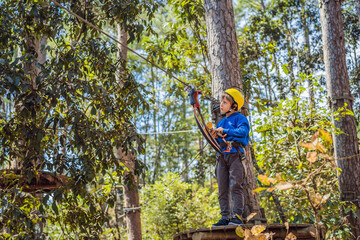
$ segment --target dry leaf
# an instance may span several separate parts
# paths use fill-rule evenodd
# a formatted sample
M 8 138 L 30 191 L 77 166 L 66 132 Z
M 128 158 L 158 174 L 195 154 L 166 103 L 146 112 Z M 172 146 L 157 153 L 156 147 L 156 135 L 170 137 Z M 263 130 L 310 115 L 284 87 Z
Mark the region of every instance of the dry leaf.
M 276 234 L 273 232 L 269 232 L 271 233 L 264 233 L 266 237 L 267 240 L 272 239 L 273 239 L 272 235 L 273 236 Z
M 331 193 L 327 193 L 329 194 L 324 195 L 321 202 L 322 204 L 326 203 L 326 202 L 329 198 L 331 195 Z
M 285 240 L 296 240 L 297 238 L 294 234 L 290 232 L 286 237 Z
M 289 222 L 285 222 L 284 224 L 286 228 L 287 231 L 289 231 Z
M 276 173 L 276 177 L 279 182 L 282 182 L 283 181 L 282 177 L 280 173 Z
M 235 230 L 235 232 L 239 237 L 243 238 L 244 236 L 244 229 L 240 226 L 238 226 Z
M 333 160 L 333 157 L 332 157 L 327 154 L 320 153 L 319 156 L 319 157 L 324 158 L 328 160 Z
M 270 187 L 272 188 L 267 188 L 266 190 L 267 192 L 271 192 L 275 190 L 275 187 Z
M 315 206 L 319 206 L 321 203 L 323 197 L 322 196 L 320 193 L 316 193 L 315 196 L 311 196 L 313 197 L 314 204 Z
M 300 143 L 298 144 L 308 149 L 312 150 L 316 150 L 316 146 L 311 143 Z
M 251 233 L 254 235 L 260 234 L 262 232 L 266 229 L 266 226 L 264 225 L 254 225 L 251 230 Z
M 319 131 L 316 131 L 313 135 L 311 140 L 311 144 L 312 142 L 315 147 L 316 145 L 316 144 L 318 141 L 319 133 L 320 135 Z
M 269 177 L 268 178 L 270 182 L 270 183 L 275 184 L 276 183 L 276 179 Z
M 257 188 L 253 190 L 252 189 L 252 194 L 253 194 L 267 190 L 269 188 L 264 187 L 260 187 L 258 188 Z
M 252 235 L 250 230 L 249 229 L 245 229 L 245 234 L 244 232 L 245 239 L 250 238 L 251 238 Z
M 293 186 L 294 188 L 293 184 L 292 184 L 288 182 L 283 182 L 281 183 L 280 183 L 275 186 L 277 190 L 281 190 L 279 191 L 291 189 Z
M 321 129 L 319 129 L 320 134 L 320 138 L 321 138 L 327 143 L 330 145 L 332 145 L 332 141 L 333 143 L 332 139 L 331 134 L 325 130 Z
M 322 153 L 326 153 L 327 150 L 326 149 L 322 143 L 318 142 L 317 141 L 316 148 L 322 152 Z
M 251 213 L 249 216 L 248 215 L 246 220 L 247 222 L 253 218 L 257 213 Z
M 276 183 L 276 180 L 274 178 L 268 177 L 264 175 L 260 175 L 262 174 L 258 175 L 258 178 L 261 183 L 265 185 L 270 185 L 272 183 Z
M 312 152 L 308 152 L 307 155 L 306 159 L 310 162 L 313 163 L 317 161 L 317 152 L 313 151 Z
M 266 234 L 261 233 L 257 235 L 252 237 L 252 239 L 257 240 L 267 240 L 268 239 Z

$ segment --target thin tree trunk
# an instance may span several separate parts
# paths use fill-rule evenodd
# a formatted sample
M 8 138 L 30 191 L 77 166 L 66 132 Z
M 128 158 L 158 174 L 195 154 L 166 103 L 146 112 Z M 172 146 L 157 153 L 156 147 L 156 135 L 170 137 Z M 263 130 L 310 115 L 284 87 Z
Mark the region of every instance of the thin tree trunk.
M 281 79 L 280 71 L 277 60 L 276 51 L 274 51 L 273 54 L 273 58 L 276 72 L 278 87 L 280 94 L 280 99 L 285 99 L 285 92 L 284 85 L 282 77 Z
M 290 79 L 290 89 L 289 89 L 293 97 L 295 94 L 295 92 L 291 90 L 297 88 L 297 84 L 295 80 L 294 69 L 293 65 L 294 65 L 293 51 L 294 47 L 292 45 L 293 42 L 291 36 L 290 39 L 288 37 L 286 42 L 288 55 L 287 56 L 288 68 Z M 288 33 L 288 34 L 292 35 L 292 31 L 290 30 L 288 26 L 288 23 L 285 19 L 285 26 Z
M 302 10 L 301 19 L 303 27 L 305 42 L 305 69 L 305 73 L 308 77 L 310 75 L 312 70 L 311 63 L 311 59 L 310 38 L 309 27 L 307 22 L 306 1 L 307 0 L 303 0 L 302 3 Z M 311 78 L 308 78 L 308 83 L 309 103 L 310 107 L 313 108 L 315 107 L 315 100 L 314 102 L 315 97 L 314 96 L 313 83 Z
M 134 173 L 135 169 L 135 165 L 136 157 L 135 153 L 131 153 L 130 150 L 127 153 L 121 148 L 117 150 L 117 154 L 118 158 L 122 161 L 129 170 L 124 172 L 123 179 L 124 185 L 123 189 L 124 199 L 124 204 L 125 220 L 128 232 L 128 240 L 142 240 L 141 224 L 138 187 L 139 183 L 138 176 Z M 121 61 L 121 65 L 119 70 L 117 73 L 117 80 L 121 88 L 124 84 L 124 80 L 126 77 L 126 72 L 127 50 L 128 49 L 123 46 L 127 46 L 127 32 L 121 27 L 119 22 L 117 26 L 118 34 L 118 40 L 124 45 L 118 44 L 119 51 L 118 53 L 118 57 Z M 117 199 L 120 201 L 120 198 Z
M 158 168 L 159 168 L 160 154 L 160 146 L 159 146 L 157 130 L 159 129 L 158 127 L 157 114 L 156 116 L 157 112 L 155 109 L 153 112 L 153 126 L 155 134 L 154 136 L 155 144 L 155 150 L 154 167 L 153 176 L 151 182 L 153 183 L 156 181 Z M 151 70 L 151 75 L 154 92 L 152 93 L 154 94 L 153 97 L 154 102 L 157 103 L 156 88 L 155 80 L 156 82 L 155 75 L 152 67 Z
M 319 0 L 322 31 L 324 58 L 328 96 L 330 100 L 330 107 L 332 111 L 336 111 L 348 104 L 346 108 L 352 111 L 353 99 L 350 90 L 349 78 L 347 70 L 345 52 L 345 44 L 341 8 L 341 1 L 331 0 L 324 1 Z M 356 125 L 354 116 L 350 115 L 336 119 L 332 113 L 332 123 L 344 133 L 338 135 L 333 133 L 335 157 L 338 167 L 342 170 L 338 177 L 340 191 L 342 200 L 352 202 L 356 205 L 358 216 L 360 216 L 360 207 L 359 203 L 360 191 L 360 161 L 358 140 L 356 132 Z M 360 222 L 359 217 L 355 218 L 355 216 L 349 216 L 349 220 L 353 228 L 353 232 L 355 236 L 360 236 Z
M 264 1 L 264 0 L 259 1 L 261 2 L 262 10 L 265 11 L 266 11 L 266 7 Z
M 189 148 L 189 143 L 187 133 L 184 137 L 184 145 L 185 151 L 183 151 L 183 163 L 185 170 L 184 170 L 182 178 L 184 179 L 184 182 L 189 182 L 188 165 L 188 154 L 190 149 Z M 183 102 L 183 117 L 184 121 L 186 119 L 186 115 L 187 105 L 184 97 Z
M 213 1 L 215 0 L 204 0 L 205 10 L 205 17 L 207 29 L 209 55 L 211 76 L 212 80 L 212 93 L 214 98 L 220 99 L 222 92 L 229 88 L 236 88 L 242 91 L 243 86 L 240 65 L 238 46 L 235 28 L 233 5 L 231 0 Z M 246 159 L 244 162 L 247 173 L 244 184 L 244 197 L 245 201 L 244 216 L 248 216 L 249 214 L 254 212 L 258 214 L 258 217 L 262 217 L 258 196 L 257 194 L 252 194 L 252 190 L 255 189 L 256 185 L 253 165 L 248 145 L 246 149 L 247 153 Z M 219 120 L 219 110 L 213 115 L 213 119 Z
M 357 56 L 356 52 L 357 46 L 355 41 L 353 45 L 354 59 L 355 66 L 356 70 L 358 67 Z

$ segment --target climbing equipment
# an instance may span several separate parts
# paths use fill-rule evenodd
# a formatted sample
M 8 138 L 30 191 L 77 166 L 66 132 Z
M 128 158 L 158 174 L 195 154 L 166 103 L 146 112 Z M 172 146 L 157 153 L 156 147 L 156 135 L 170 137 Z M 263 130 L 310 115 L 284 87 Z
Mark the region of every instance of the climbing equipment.
M 210 135 L 209 127 L 206 126 L 204 119 L 201 113 L 200 105 L 197 98 L 199 94 L 202 94 L 202 92 L 195 89 L 195 87 L 192 87 L 188 95 L 190 98 L 190 104 L 192 105 L 196 122 L 201 132 L 210 145 L 220 154 L 222 154 L 222 152 L 220 146 L 211 134 Z M 199 117 L 199 115 L 201 120 L 200 122 Z
M 225 143 L 220 143 L 220 147 L 222 148 L 227 147 L 230 145 L 236 149 L 240 156 L 240 160 L 242 161 L 245 160 L 246 153 L 245 146 L 244 148 L 243 144 L 236 142 L 223 142 Z M 244 152 L 243 154 L 240 149 L 241 148 L 242 148 Z

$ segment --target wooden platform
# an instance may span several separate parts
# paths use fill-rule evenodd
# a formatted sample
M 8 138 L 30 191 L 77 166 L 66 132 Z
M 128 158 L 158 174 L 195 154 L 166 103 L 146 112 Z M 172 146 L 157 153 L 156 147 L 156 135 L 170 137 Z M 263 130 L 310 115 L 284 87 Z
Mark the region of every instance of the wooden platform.
M 66 176 L 45 171 L 39 171 L 36 175 L 32 177 L 30 183 L 28 180 L 28 176 L 22 174 L 20 170 L 0 170 L 0 188 L 5 191 L 10 189 L 14 187 L 21 187 L 23 192 L 36 193 L 41 193 L 48 192 L 54 189 L 56 189 L 64 185 L 68 180 Z
M 208 228 L 204 228 L 193 230 L 188 230 L 182 233 L 175 235 L 173 239 L 176 240 L 230 240 L 239 240 L 244 239 L 237 236 L 235 232 L 236 226 L 227 226 L 225 227 Z M 296 239 L 315 239 L 315 229 L 314 225 L 308 224 L 289 224 L 289 230 L 288 232 L 284 224 L 267 224 L 264 233 L 275 233 L 272 237 L 273 240 L 283 240 L 290 232 L 296 236 Z M 242 226 L 244 228 L 250 229 L 255 225 L 251 224 L 247 224 Z

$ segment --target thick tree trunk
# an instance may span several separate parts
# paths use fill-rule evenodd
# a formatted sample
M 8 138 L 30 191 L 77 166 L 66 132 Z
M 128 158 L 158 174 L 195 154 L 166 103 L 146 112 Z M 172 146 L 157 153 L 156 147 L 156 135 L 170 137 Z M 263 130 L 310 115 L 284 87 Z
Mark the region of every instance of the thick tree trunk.
M 125 220 L 128 232 L 128 240 L 142 240 L 141 221 L 139 203 L 139 198 L 138 187 L 139 183 L 138 176 L 134 174 L 136 155 L 130 152 L 125 153 L 122 149 L 118 149 L 117 154 L 118 158 L 122 161 L 129 170 L 124 172 L 123 178 L 124 186 L 123 190 L 124 198 L 124 202 Z M 121 28 L 120 24 L 118 24 L 118 41 L 123 44 L 118 44 L 119 51 L 118 53 L 118 57 L 121 61 L 121 65 L 119 70 L 117 73 L 117 80 L 122 87 L 126 74 L 127 48 L 123 46 L 127 46 L 127 32 Z
M 357 16 L 359 20 L 360 23 L 360 0 L 354 0 L 355 4 L 356 12 L 357 12 Z
M 319 0 L 320 6 L 320 11 L 323 39 L 323 47 L 327 86 L 331 110 L 336 111 L 347 103 L 347 109 L 352 111 L 353 99 L 350 90 L 349 78 L 347 70 L 345 54 L 345 44 L 341 8 L 341 1 L 331 0 L 327 1 Z M 354 116 L 348 115 L 337 120 L 332 114 L 332 121 L 336 128 L 339 128 L 343 133 L 338 135 L 333 133 L 335 156 L 338 166 L 341 170 L 338 178 L 340 191 L 342 200 L 352 202 L 357 206 L 357 212 L 360 217 L 360 161 L 358 139 L 356 133 L 356 125 Z M 353 227 L 353 233 L 359 236 L 360 222 L 359 218 L 352 216 L 348 218 Z
M 225 90 L 232 87 L 242 91 L 242 80 L 237 39 L 235 29 L 234 14 L 232 2 L 231 0 L 224 0 L 220 1 L 212 0 L 205 0 L 205 16 L 207 29 L 209 54 L 212 83 L 212 91 L 213 97 L 219 99 L 224 91 Z M 252 194 L 252 190 L 255 189 L 256 185 L 253 165 L 249 148 L 249 147 L 246 148 L 247 154 L 246 161 L 244 161 L 247 174 L 244 186 L 245 190 L 244 195 L 245 202 L 244 217 L 254 212 L 258 214 L 257 217 L 262 217 L 260 210 L 260 206 L 257 194 Z M 219 110 L 213 114 L 213 119 L 219 120 Z

